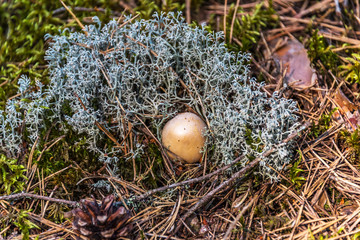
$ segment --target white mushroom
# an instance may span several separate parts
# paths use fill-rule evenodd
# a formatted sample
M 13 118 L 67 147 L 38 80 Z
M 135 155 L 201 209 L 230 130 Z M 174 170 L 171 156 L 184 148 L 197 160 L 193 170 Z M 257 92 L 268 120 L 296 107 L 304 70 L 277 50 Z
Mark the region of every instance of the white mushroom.
M 175 117 L 166 123 L 163 129 L 162 134 L 162 143 L 167 150 L 170 158 L 175 159 L 175 158 L 186 161 L 188 163 L 194 163 L 200 161 L 202 155 L 201 151 L 204 146 L 205 142 L 205 138 L 203 134 L 206 130 L 206 125 L 202 119 L 195 114 L 186 112 L 179 114 Z

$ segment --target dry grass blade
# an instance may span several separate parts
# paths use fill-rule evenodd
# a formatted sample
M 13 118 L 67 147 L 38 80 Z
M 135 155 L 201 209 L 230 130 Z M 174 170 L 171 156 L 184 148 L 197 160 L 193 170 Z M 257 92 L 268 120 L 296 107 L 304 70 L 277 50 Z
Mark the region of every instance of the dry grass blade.
M 64 7 L 72 16 L 84 32 L 87 37 L 88 33 L 85 31 L 85 27 L 81 22 L 76 16 L 67 6 L 62 0 L 59 0 Z
M 234 28 L 234 24 L 235 22 L 236 16 L 240 2 L 240 0 L 237 0 L 236 2 L 235 9 L 233 14 L 230 30 L 230 34 L 229 41 L 231 44 L 232 40 L 233 32 Z

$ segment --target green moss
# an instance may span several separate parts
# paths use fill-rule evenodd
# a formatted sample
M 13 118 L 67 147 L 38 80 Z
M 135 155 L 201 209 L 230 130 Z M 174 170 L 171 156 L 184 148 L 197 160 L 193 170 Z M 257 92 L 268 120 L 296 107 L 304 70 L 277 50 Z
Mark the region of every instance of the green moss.
M 14 94 L 16 86 L 16 80 L 20 74 L 27 73 L 32 79 L 39 78 L 44 79 L 43 76 L 47 72 L 37 67 L 46 63 L 43 59 L 45 42 L 43 38 L 46 33 L 56 33 L 62 23 L 60 19 L 52 17 L 51 10 L 60 7 L 58 2 L 41 0 L 36 5 L 32 1 L 20 0 L 16 0 L 0 4 L 0 80 L 10 82 L 1 88 L 7 93 L 1 100 L 7 100 L 3 98 Z
M 28 212 L 32 211 L 30 210 L 21 210 L 18 214 L 17 219 L 14 223 L 20 230 L 20 231 L 22 235 L 22 239 L 27 240 L 29 239 L 30 231 L 30 230 L 35 228 L 40 229 L 39 227 L 28 219 Z
M 302 155 L 300 155 L 299 160 L 294 163 L 290 169 L 290 173 L 289 174 L 291 182 L 295 185 L 297 189 L 299 189 L 304 181 L 306 181 L 306 178 L 302 176 L 301 177 L 301 173 L 305 170 L 303 170 L 300 168 L 299 167 L 300 162 L 301 164 L 302 159 Z
M 355 132 L 344 131 L 340 132 L 340 140 L 344 142 L 346 147 L 349 148 L 350 151 L 354 153 L 355 160 L 359 158 L 357 157 L 360 156 L 360 132 L 359 128 L 354 131 Z
M 351 56 L 344 59 L 349 62 L 345 65 L 341 65 L 339 68 L 345 70 L 341 72 L 341 75 L 346 79 L 344 80 L 348 80 L 353 83 L 356 82 L 356 83 L 360 83 L 360 54 L 354 53 Z
M 264 222 L 264 227 L 269 230 L 277 229 L 278 228 L 288 221 L 289 220 L 285 217 L 277 216 L 266 216 Z
M 323 74 L 329 70 L 330 70 L 335 74 L 336 74 L 338 70 L 337 70 L 340 63 L 340 59 L 331 49 L 335 47 L 327 44 L 324 38 L 324 37 L 319 34 L 318 30 L 317 28 L 314 32 L 313 30 L 312 36 L 307 42 L 305 46 L 306 46 L 308 54 L 310 61 L 316 65 L 321 74 Z M 318 62 L 320 62 L 324 67 L 325 65 L 325 69 L 320 66 Z
M 226 20 L 226 37 L 229 49 L 235 51 L 247 51 L 254 50 L 254 46 L 257 46 L 257 42 L 259 41 L 260 35 L 261 30 L 266 28 L 270 26 L 274 27 L 278 24 L 278 19 L 276 15 L 276 11 L 272 8 L 272 1 L 269 1 L 269 7 L 267 8 L 263 7 L 263 2 L 256 5 L 251 14 L 245 13 L 243 9 L 239 8 L 236 14 L 241 14 L 241 18 L 237 17 L 234 22 L 233 29 L 233 33 L 232 38 L 239 40 L 236 42 L 232 41 L 230 44 L 230 35 L 232 23 L 233 16 L 235 13 L 235 6 L 236 5 L 232 4 L 229 10 Z M 240 46 L 237 44 L 241 44 Z
M 75 21 L 67 23 L 66 19 L 73 19 L 65 10 L 55 16 L 53 15 L 53 11 L 62 7 L 60 1 L 40 0 L 35 2 L 26 0 L 15 0 L 3 2 L 0 6 L 0 86 L 0 104 L 0 109 L 4 108 L 6 100 L 11 96 L 15 95 L 17 91 L 17 80 L 21 74 L 26 74 L 34 81 L 38 79 L 47 84 L 47 70 L 45 66 L 44 55 L 47 44 L 44 39 L 44 34 L 57 34 L 65 28 L 74 28 L 79 30 L 79 27 Z M 75 1 L 67 1 L 66 3 L 70 8 L 78 6 L 85 7 L 92 9 L 95 7 L 105 8 L 105 12 L 88 11 L 74 12 L 81 21 L 84 17 L 97 16 L 103 21 L 108 21 L 111 17 L 111 7 L 119 6 L 116 1 L 91 1 L 77 0 Z
M 18 165 L 17 160 L 15 159 L 9 159 L 4 155 L 0 155 L 0 193 L 3 194 L 8 194 L 12 193 L 21 192 L 24 188 L 25 182 L 27 179 L 25 175 L 23 174 L 27 171 L 23 165 Z

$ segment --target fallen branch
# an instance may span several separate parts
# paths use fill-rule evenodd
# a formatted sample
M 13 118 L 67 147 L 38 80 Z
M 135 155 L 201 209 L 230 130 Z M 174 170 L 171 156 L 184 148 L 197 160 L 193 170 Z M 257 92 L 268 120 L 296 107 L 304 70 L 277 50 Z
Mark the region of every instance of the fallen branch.
M 74 206 L 78 206 L 78 202 L 61 199 L 54 198 L 50 197 L 43 196 L 35 194 L 27 193 L 19 193 L 15 194 L 2 196 L 0 196 L 0 200 L 10 200 L 22 198 L 30 198 L 37 199 L 54 202 L 62 204 L 70 205 L 76 207 Z
M 232 166 L 237 163 L 245 157 L 242 155 L 237 158 L 229 164 L 213 172 L 208 174 L 201 177 L 191 179 L 180 182 L 165 186 L 155 189 L 150 190 L 147 192 L 136 197 L 134 198 L 138 201 L 148 197 L 153 194 L 159 192 L 164 191 L 168 189 L 175 188 L 181 186 L 195 183 L 203 181 L 210 178 L 215 175 L 221 174 L 222 173 L 226 170 Z

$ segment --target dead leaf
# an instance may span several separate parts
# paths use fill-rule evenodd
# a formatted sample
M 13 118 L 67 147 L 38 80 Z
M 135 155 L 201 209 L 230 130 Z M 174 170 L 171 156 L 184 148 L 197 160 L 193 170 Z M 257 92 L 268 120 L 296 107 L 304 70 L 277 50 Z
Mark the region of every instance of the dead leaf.
M 353 111 L 357 110 L 357 109 L 356 105 L 351 102 L 345 95 L 341 90 L 342 89 L 337 89 L 334 95 L 333 100 L 339 105 L 337 106 L 341 108 L 342 109 L 338 109 L 344 113 L 345 112 L 349 112 L 349 111 L 353 112 Z
M 314 205 L 314 208 L 319 211 L 323 211 L 325 210 L 324 207 L 327 202 L 327 194 L 325 190 L 323 189 L 320 190 L 322 191 L 317 191 L 314 196 L 311 200 L 311 204 Z
M 346 206 L 341 209 L 339 213 L 341 214 L 339 215 L 352 215 L 358 208 L 358 206 L 356 205 L 349 205 L 351 206 Z
M 325 205 L 327 201 L 327 195 L 326 191 L 322 190 L 324 191 L 322 192 L 318 201 L 318 205 L 323 208 L 324 208 Z
M 343 123 L 344 121 L 346 128 L 350 131 L 354 131 L 360 124 L 360 115 L 358 106 L 357 106 L 350 101 L 341 90 L 342 89 L 337 89 L 334 94 L 332 98 L 332 103 L 333 101 L 334 107 L 338 107 L 338 111 L 335 112 L 333 116 L 334 120 L 335 120 L 339 123 Z
M 276 50 L 273 56 L 278 63 L 282 65 L 282 69 L 286 72 L 285 78 L 285 82 L 292 88 L 299 91 L 302 91 L 311 87 L 315 85 L 317 81 L 317 76 L 314 69 L 311 68 L 306 49 L 305 49 L 301 43 L 295 40 L 291 40 Z

